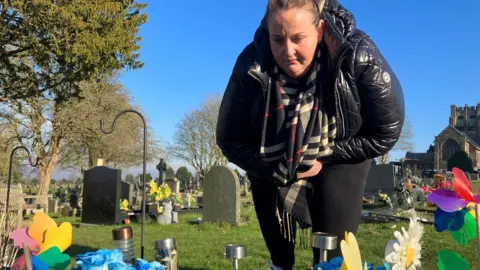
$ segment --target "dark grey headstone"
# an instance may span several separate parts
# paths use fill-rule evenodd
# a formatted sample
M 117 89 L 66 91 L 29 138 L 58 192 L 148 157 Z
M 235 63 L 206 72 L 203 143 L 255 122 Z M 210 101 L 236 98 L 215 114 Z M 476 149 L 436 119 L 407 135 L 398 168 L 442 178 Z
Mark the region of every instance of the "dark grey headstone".
M 70 193 L 70 206 L 73 208 L 77 208 L 79 207 L 78 202 L 78 195 L 76 193 L 72 193 L 71 195 Z
M 402 182 L 401 167 L 391 164 L 380 164 L 378 165 L 372 165 L 370 169 L 365 188 L 364 193 L 366 195 L 374 195 L 378 194 L 379 189 L 384 193 L 388 194 L 389 196 L 395 192 L 395 188 L 398 184 Z
M 117 224 L 121 223 L 122 219 L 120 212 L 121 175 L 121 170 L 112 169 L 107 167 L 99 166 L 86 171 L 85 170 L 84 177 L 83 200 L 82 223 L 99 224 Z
M 134 185 L 133 185 L 129 183 L 121 181 L 121 199 L 124 200 L 124 199 L 128 200 L 129 204 L 132 204 L 133 202 Z

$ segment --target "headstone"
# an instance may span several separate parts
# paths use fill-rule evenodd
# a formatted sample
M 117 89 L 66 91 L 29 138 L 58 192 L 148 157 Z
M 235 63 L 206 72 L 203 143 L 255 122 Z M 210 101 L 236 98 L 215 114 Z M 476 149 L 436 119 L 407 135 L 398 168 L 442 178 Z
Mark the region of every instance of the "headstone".
M 59 200 L 55 198 L 56 199 L 48 199 L 48 212 L 50 213 L 54 213 L 56 214 L 57 212 Z
M 224 222 L 239 225 L 240 221 L 240 187 L 238 177 L 234 171 L 224 166 L 217 166 L 212 168 L 207 174 L 204 180 L 203 187 L 204 192 L 203 197 L 203 214 L 205 222 Z
M 165 181 L 168 185 L 170 189 L 172 194 L 175 193 L 179 193 L 180 191 L 180 181 L 178 179 L 174 178 L 175 179 L 168 179 Z
M 78 195 L 76 193 L 72 193 L 71 195 L 70 193 L 70 206 L 73 208 L 77 208 L 79 207 L 78 202 Z
M 121 170 L 114 169 L 106 167 L 95 167 L 84 172 L 84 177 L 82 217 L 81 222 L 91 224 L 106 224 L 104 225 L 119 224 L 123 221 L 120 212 L 121 174 Z
M 186 204 L 185 207 L 190 208 L 191 206 L 191 202 L 192 198 L 191 194 L 187 192 L 188 193 L 183 193 L 183 200 Z
M 198 196 L 197 198 L 197 202 L 198 206 L 199 206 L 203 207 L 204 205 L 204 201 L 203 196 Z
M 72 208 L 68 203 L 64 203 L 61 208 L 60 213 L 61 216 L 67 216 L 67 217 L 71 216 L 72 212 Z
M 178 224 L 178 212 L 174 211 L 172 213 L 172 224 Z
M 121 184 L 121 195 L 120 195 L 122 200 L 126 199 L 131 204 L 133 203 L 133 199 L 134 187 L 132 184 L 125 182 L 122 181 Z
M 399 185 L 402 182 L 401 167 L 393 164 L 380 164 L 376 165 L 372 165 L 370 169 L 364 190 L 364 196 L 377 195 L 379 190 L 382 190 L 382 192 L 387 194 L 390 198 L 395 192 L 395 187 Z

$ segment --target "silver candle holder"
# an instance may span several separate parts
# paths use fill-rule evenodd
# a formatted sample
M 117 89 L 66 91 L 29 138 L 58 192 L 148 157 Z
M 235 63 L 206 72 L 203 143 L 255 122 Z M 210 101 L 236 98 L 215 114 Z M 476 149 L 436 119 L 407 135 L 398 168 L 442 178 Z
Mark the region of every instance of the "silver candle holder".
M 225 249 L 226 258 L 232 260 L 232 269 L 234 270 L 238 270 L 239 268 L 238 263 L 239 259 L 246 257 L 246 247 L 241 245 L 227 245 L 226 244 Z
M 315 232 L 311 234 L 311 244 L 313 248 L 318 248 L 320 251 L 320 262 L 325 262 L 328 260 L 327 257 L 327 252 L 333 250 L 337 249 L 337 236 L 336 236 L 332 234 L 320 232 Z
M 154 252 L 155 260 L 159 262 L 168 270 L 178 270 L 178 258 L 176 248 L 176 242 L 174 238 L 170 238 L 166 239 L 159 240 L 154 242 Z

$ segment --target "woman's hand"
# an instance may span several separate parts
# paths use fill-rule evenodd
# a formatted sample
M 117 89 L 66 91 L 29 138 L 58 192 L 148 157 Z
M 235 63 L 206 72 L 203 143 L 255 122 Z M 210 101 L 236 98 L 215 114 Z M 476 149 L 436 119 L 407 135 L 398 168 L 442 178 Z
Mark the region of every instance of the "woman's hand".
M 297 173 L 297 179 L 301 179 L 313 177 L 317 175 L 321 170 L 323 165 L 322 164 L 322 163 L 317 160 L 316 160 L 314 164 L 308 171 L 301 173 Z

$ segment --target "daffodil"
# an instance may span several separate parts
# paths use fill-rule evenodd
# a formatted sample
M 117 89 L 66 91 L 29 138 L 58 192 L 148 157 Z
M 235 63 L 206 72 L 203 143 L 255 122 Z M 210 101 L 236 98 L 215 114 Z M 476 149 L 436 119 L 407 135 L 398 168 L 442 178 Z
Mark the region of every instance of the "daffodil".
M 129 210 L 128 209 L 129 204 L 128 200 L 124 199 L 125 200 L 121 201 L 120 206 L 120 210 L 125 211 Z

